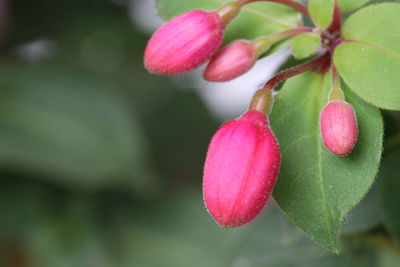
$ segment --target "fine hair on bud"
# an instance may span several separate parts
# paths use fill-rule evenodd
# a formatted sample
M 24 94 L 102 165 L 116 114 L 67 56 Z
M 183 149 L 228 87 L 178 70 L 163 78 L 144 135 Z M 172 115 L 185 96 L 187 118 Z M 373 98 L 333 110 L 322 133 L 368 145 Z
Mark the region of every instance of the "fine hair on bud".
M 270 128 L 267 117 L 259 111 L 249 110 L 239 118 L 225 123 L 214 135 L 210 143 L 205 163 L 203 182 L 203 195 L 206 207 L 211 215 L 220 226 L 227 228 L 240 226 L 253 220 L 262 210 L 270 196 L 276 181 L 280 165 L 280 155 L 278 143 Z
M 358 138 L 358 130 L 356 114 L 351 104 L 344 101 L 331 101 L 322 110 L 320 118 L 320 126 L 323 142 L 329 151 L 336 155 L 345 156 L 352 152 Z

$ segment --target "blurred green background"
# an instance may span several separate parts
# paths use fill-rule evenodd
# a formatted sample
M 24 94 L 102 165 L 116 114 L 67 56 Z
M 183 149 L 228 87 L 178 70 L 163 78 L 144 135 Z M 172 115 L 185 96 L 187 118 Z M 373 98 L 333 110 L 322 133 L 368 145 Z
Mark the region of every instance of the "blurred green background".
M 133 8 L 133 1 L 77 0 L 40 0 L 34 1 L 0 0 L 0 267 L 177 267 L 328 266 L 399 266 L 398 245 L 386 238 L 386 231 L 382 225 L 377 193 L 373 190 L 345 224 L 344 251 L 340 256 L 333 255 L 308 239 L 301 230 L 291 224 L 272 201 L 258 219 L 241 229 L 222 230 L 213 221 L 204 208 L 201 190 L 202 167 L 209 139 L 220 123 L 212 116 L 194 90 L 176 87 L 170 79 L 147 74 L 142 65 L 143 50 L 148 36 L 136 28 L 127 11 Z M 398 125 L 398 114 L 391 114 L 393 124 Z M 390 130 L 397 134 L 397 126 L 393 126 Z

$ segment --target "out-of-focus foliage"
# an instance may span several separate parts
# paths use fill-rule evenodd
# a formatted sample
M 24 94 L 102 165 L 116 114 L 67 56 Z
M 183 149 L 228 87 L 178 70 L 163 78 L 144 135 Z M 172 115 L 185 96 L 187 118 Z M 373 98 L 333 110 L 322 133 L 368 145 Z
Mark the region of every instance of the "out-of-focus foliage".
M 16 181 L 9 178 L 3 178 L 1 186 L 7 192 L 0 197 L 0 211 L 9 215 L 0 222 L 0 228 L 9 230 L 1 234 L 2 260 L 11 266 L 127 266 L 172 266 L 176 267 L 193 266 L 269 266 L 276 267 L 303 264 L 307 266 L 386 266 L 374 264 L 380 260 L 380 253 L 390 253 L 397 257 L 392 248 L 378 245 L 383 239 L 379 234 L 368 238 L 355 236 L 348 240 L 348 249 L 340 256 L 333 255 L 312 242 L 300 229 L 290 224 L 273 202 L 269 205 L 262 216 L 253 223 L 240 229 L 232 230 L 221 230 L 204 211 L 200 192 L 191 190 L 184 192 L 176 189 L 175 195 L 164 194 L 161 201 L 144 202 L 133 198 L 127 193 L 115 192 L 84 194 L 80 192 L 69 192 L 53 186 L 35 183 L 25 180 Z M 17 261 L 25 265 L 12 265 Z M 379 246 L 379 253 L 374 249 Z
M 393 147 L 388 149 L 387 156 L 383 162 L 382 169 L 382 175 L 383 181 L 381 193 L 382 193 L 382 210 L 384 217 L 384 219 L 387 224 L 388 229 L 395 239 L 399 241 L 400 239 L 400 215 L 398 205 L 400 202 L 400 181 L 398 171 L 399 160 L 400 150 L 400 142 Z M 398 134 L 396 138 L 400 141 Z
M 0 30 L 5 29 L 0 47 L 0 267 L 138 267 L 169 266 L 174 267 L 201 266 L 214 267 L 359 266 L 397 266 L 399 261 L 399 248 L 392 240 L 391 234 L 395 220 L 388 217 L 397 213 L 386 206 L 381 217 L 381 195 L 389 197 L 384 186 L 374 189 L 345 220 L 343 242 L 344 251 L 340 256 L 333 255 L 308 239 L 300 229 L 292 225 L 272 201 L 256 221 L 240 229 L 224 230 L 217 227 L 204 208 L 200 191 L 203 162 L 210 136 L 218 126 L 194 91 L 187 88 L 179 88 L 169 79 L 146 74 L 142 64 L 142 54 L 148 36 L 138 31 L 128 17 L 126 1 L 86 0 L 70 0 L 6 1 L 0 0 Z M 399 129 L 399 113 L 390 113 L 385 116 L 387 141 L 395 146 Z M 382 171 L 382 182 L 387 177 Z M 386 232 L 386 222 L 391 230 Z
M 59 179 L 64 182 L 78 186 L 124 184 L 145 189 L 154 184 L 154 177 L 149 174 L 147 144 L 134 111 L 113 92 L 114 87 L 100 83 L 88 73 L 62 68 L 56 64 L 43 64 L 43 66 L 14 66 L 10 64 L 4 66 L 3 79 L 0 83 L 1 90 L 0 95 L 0 163 L 4 165 L 17 166 L 27 172 L 39 171 L 44 175 L 53 180 Z

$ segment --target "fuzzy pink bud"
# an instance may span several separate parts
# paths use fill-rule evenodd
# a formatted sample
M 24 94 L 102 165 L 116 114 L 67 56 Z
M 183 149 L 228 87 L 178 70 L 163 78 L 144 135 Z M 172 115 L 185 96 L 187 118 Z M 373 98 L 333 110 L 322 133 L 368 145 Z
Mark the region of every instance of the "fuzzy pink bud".
M 243 74 L 249 70 L 253 67 L 257 59 L 257 54 L 252 43 L 244 40 L 235 41 L 219 51 L 218 53 L 213 56 L 205 71 L 203 75 L 204 79 L 215 82 L 223 82 L 231 80 Z
M 358 131 L 356 115 L 353 108 L 349 103 L 342 101 L 334 101 L 327 104 L 321 112 L 320 123 L 322 138 L 326 147 L 334 154 L 344 156 L 350 153 L 353 149 L 357 141 Z
M 167 22 L 159 29 L 155 32 L 149 41 L 145 50 L 144 61 L 145 66 L 149 72 L 165 75 L 175 75 L 184 73 L 192 70 L 211 58 L 211 57 L 219 48 L 223 40 L 223 35 L 226 24 L 217 12 L 209 12 L 201 10 L 193 10 L 178 16 Z
M 267 117 L 263 113 L 256 111 L 248 111 L 238 119 L 225 123 L 212 138 L 208 151 L 204 169 L 203 186 L 203 195 L 206 207 L 217 223 L 224 227 L 236 227 L 247 223 L 254 219 L 262 210 L 270 196 L 278 174 L 280 165 L 280 153 L 277 141 L 269 126 Z

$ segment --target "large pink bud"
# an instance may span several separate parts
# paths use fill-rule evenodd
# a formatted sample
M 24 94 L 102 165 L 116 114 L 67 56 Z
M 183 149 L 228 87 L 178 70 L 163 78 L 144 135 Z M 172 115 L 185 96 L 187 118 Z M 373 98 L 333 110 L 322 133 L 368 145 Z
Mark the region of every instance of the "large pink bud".
M 322 138 L 325 145 L 333 154 L 344 156 L 350 153 L 353 149 L 357 141 L 358 131 L 356 116 L 353 107 L 349 103 L 342 101 L 334 101 L 327 104 L 321 112 L 320 123 Z
M 256 111 L 248 111 L 238 119 L 226 123 L 219 129 L 212 139 L 209 147 L 205 164 L 203 182 L 203 195 L 206 207 L 214 219 L 223 227 L 236 227 L 252 221 L 262 210 L 270 196 L 278 174 L 280 165 L 280 155 L 278 143 L 268 124 L 268 120 L 263 113 Z
M 178 16 L 167 22 L 159 29 L 155 32 L 149 41 L 145 50 L 144 61 L 145 66 L 149 72 L 165 75 L 175 75 L 184 73 L 192 70 L 207 61 L 219 48 L 223 40 L 223 35 L 226 24 L 217 12 L 209 12 L 201 10 L 193 10 Z
M 216 54 L 212 58 L 205 71 L 203 75 L 204 79 L 215 82 L 223 82 L 231 80 L 243 74 L 253 67 L 257 59 L 257 54 L 253 45 L 251 42 L 243 40 L 238 40 L 230 44 L 221 50 Z

